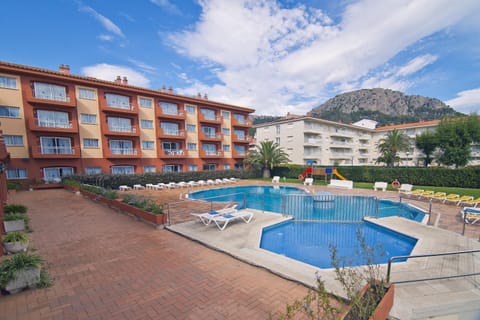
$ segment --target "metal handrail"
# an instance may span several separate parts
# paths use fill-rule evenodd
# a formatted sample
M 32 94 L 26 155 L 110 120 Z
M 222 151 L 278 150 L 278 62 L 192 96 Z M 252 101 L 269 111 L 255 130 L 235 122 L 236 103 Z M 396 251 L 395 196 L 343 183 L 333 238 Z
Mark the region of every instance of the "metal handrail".
M 389 258 L 387 270 L 386 281 L 390 283 L 391 269 L 392 261 L 397 260 L 419 258 L 431 257 L 462 254 L 472 253 L 476 253 L 480 252 L 480 248 L 475 250 L 469 250 L 449 252 L 440 253 L 426 254 L 419 255 L 401 256 L 394 256 Z M 469 276 L 480 275 L 480 271 L 476 273 L 470 273 L 459 275 L 448 276 L 436 277 L 424 278 L 412 280 L 407 280 L 392 282 L 393 283 L 406 283 L 422 281 L 434 280 L 438 280 L 452 278 L 464 277 Z

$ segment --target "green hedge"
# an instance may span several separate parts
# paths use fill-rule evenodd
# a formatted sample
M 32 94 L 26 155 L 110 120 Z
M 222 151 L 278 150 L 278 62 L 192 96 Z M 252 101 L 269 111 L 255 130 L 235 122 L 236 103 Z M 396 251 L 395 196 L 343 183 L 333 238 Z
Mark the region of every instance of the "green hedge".
M 396 179 L 403 183 L 407 183 L 415 185 L 443 187 L 474 188 L 480 188 L 480 167 L 470 167 L 455 169 L 440 167 L 418 168 L 420 167 L 395 167 L 391 168 L 383 167 L 353 166 L 343 166 L 341 167 L 336 167 L 339 173 L 349 180 L 356 182 L 367 182 L 372 183 L 378 181 L 390 182 Z M 299 165 L 286 165 L 274 168 L 272 175 L 277 175 L 281 177 L 296 178 L 308 167 Z
M 243 179 L 256 177 L 254 171 L 242 170 L 223 170 L 221 171 L 206 171 L 184 172 L 154 173 L 119 175 L 110 175 L 106 174 L 70 176 L 65 178 L 65 180 L 75 180 L 84 184 L 101 186 L 108 189 L 117 189 L 121 185 L 133 186 L 135 184 L 139 184 L 144 185 L 148 183 L 153 183 L 153 184 L 185 181 L 186 182 L 192 180 L 196 181 L 200 180 L 228 178 L 233 177 Z

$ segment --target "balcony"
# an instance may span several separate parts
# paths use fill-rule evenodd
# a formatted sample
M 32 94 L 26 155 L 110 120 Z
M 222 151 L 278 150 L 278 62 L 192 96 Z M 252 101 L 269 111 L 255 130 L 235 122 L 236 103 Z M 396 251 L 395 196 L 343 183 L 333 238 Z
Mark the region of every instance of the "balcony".
M 30 151 L 32 158 L 53 159 L 69 159 L 80 158 L 80 148 L 78 147 L 66 146 L 68 147 L 46 147 L 37 145 L 33 145 L 30 147 Z
M 245 150 L 241 151 L 243 150 L 233 150 L 232 153 L 232 157 L 235 158 L 245 158 L 246 156 L 246 152 Z
M 184 158 L 188 156 L 188 151 L 185 149 L 172 150 L 166 149 L 159 149 L 159 157 L 162 158 Z
M 49 120 L 34 118 L 30 118 L 28 121 L 29 127 L 31 131 L 55 132 L 70 133 L 78 133 L 78 127 L 77 123 L 72 121 L 64 122 L 59 121 Z
M 248 118 L 243 119 L 238 119 L 234 117 L 232 117 L 232 126 L 239 127 L 252 127 L 253 122 L 252 121 L 252 120 Z
M 200 140 L 209 141 L 216 141 L 221 142 L 223 139 L 223 134 L 218 132 L 217 132 L 213 134 L 200 131 L 199 134 L 199 138 Z
M 162 128 L 157 128 L 157 136 L 160 138 L 180 139 L 182 139 L 182 140 L 186 139 L 186 134 L 185 130 L 165 130 Z
M 128 159 L 131 158 L 140 158 L 141 156 L 139 153 L 136 148 L 105 148 L 105 157 L 108 158 Z
M 223 158 L 224 156 L 224 155 L 223 151 L 215 150 L 200 150 L 199 153 L 200 158 Z
M 198 120 L 199 122 L 215 124 L 221 124 L 222 122 L 222 117 L 218 116 L 211 117 L 207 117 L 201 112 L 199 112 L 198 115 Z
M 170 112 L 164 112 L 162 108 L 160 107 L 158 110 L 157 117 L 162 118 L 172 119 L 181 120 L 185 120 L 186 118 L 186 114 L 184 110 L 177 110 L 177 112 L 176 113 Z
M 137 128 L 138 127 L 134 125 L 127 127 L 129 126 L 116 126 L 108 125 L 105 129 L 105 135 L 127 136 L 139 136 L 139 132 Z
M 127 105 L 109 106 L 105 105 L 103 108 L 103 111 L 106 112 L 116 113 L 127 114 L 136 114 L 138 113 L 138 109 L 135 105 L 131 104 Z
M 232 134 L 232 142 L 237 143 L 247 143 L 249 144 L 253 142 L 253 137 L 248 135 L 240 135 Z
M 315 147 L 321 145 L 322 141 L 320 139 L 308 138 L 309 139 L 304 139 L 304 145 L 307 146 L 311 146 Z
M 75 99 L 70 97 L 69 93 L 65 93 L 65 95 L 41 94 L 36 95 L 34 90 L 30 90 L 32 91 L 27 91 L 27 99 L 30 103 L 37 104 L 43 104 L 51 106 L 57 106 L 76 107 L 76 103 Z

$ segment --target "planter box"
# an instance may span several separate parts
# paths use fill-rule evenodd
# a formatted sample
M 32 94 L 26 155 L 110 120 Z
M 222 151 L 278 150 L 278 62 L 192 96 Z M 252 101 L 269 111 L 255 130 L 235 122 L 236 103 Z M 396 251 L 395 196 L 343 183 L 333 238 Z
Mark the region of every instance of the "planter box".
M 148 222 L 150 222 L 156 225 L 160 225 L 164 224 L 164 214 L 152 214 L 145 211 L 136 207 L 132 206 L 122 202 L 119 200 L 114 200 L 116 201 L 112 201 L 111 205 L 116 208 L 123 211 L 133 215 L 139 218 Z
M 29 243 L 28 241 L 24 243 L 25 242 L 21 242 L 17 241 L 19 242 L 4 242 L 3 245 L 7 253 L 17 253 L 22 251 L 26 251 L 28 247 Z
M 28 287 L 32 288 L 36 286 L 40 279 L 40 274 L 41 268 L 37 267 L 35 268 L 28 268 L 23 270 L 19 270 L 15 275 L 15 278 L 9 282 L 7 284 L 4 289 L 12 294 L 19 292 Z
M 6 221 L 3 222 L 5 231 L 7 233 L 15 231 L 24 231 L 25 229 L 25 222 L 22 218 L 22 220 L 18 220 Z
M 369 320 L 386 320 L 393 305 L 394 299 L 394 292 L 395 288 L 394 284 L 390 284 L 382 299 L 378 304 L 375 309 L 373 313 L 369 318 Z M 351 305 L 345 312 L 341 313 L 339 319 L 343 320 L 348 316 L 351 309 Z M 360 292 L 360 295 L 364 295 L 368 288 L 368 285 L 365 285 Z

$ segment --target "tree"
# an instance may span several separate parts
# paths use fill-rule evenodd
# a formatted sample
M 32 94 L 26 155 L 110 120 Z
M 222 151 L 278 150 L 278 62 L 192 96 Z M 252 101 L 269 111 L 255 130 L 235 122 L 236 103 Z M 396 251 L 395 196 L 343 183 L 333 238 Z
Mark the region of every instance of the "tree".
M 433 162 L 433 154 L 436 149 L 438 145 L 438 141 L 436 133 L 432 133 L 427 131 L 416 136 L 415 141 L 415 146 L 424 153 L 425 157 L 424 162 L 424 166 L 426 167 Z
M 382 162 L 386 163 L 387 167 L 391 167 L 394 166 L 395 162 L 400 162 L 400 158 L 398 157 L 398 153 L 404 151 L 409 151 L 411 148 L 411 144 L 410 139 L 407 135 L 400 131 L 396 129 L 392 131 L 388 132 L 384 138 L 380 139 L 378 147 L 377 147 L 381 155 L 377 158 L 377 163 Z
M 437 129 L 438 146 L 440 151 L 438 162 L 447 165 L 453 165 L 457 168 L 466 165 L 470 159 L 471 153 L 471 144 L 480 141 L 480 118 L 477 114 L 472 116 L 452 118 L 446 118 L 441 121 Z
M 254 150 L 250 150 L 244 162 L 253 166 L 254 167 L 262 169 L 262 176 L 265 178 L 271 178 L 271 169 L 280 164 L 286 163 L 290 161 L 288 156 L 278 144 L 273 142 L 274 141 L 266 140 L 260 143 Z

